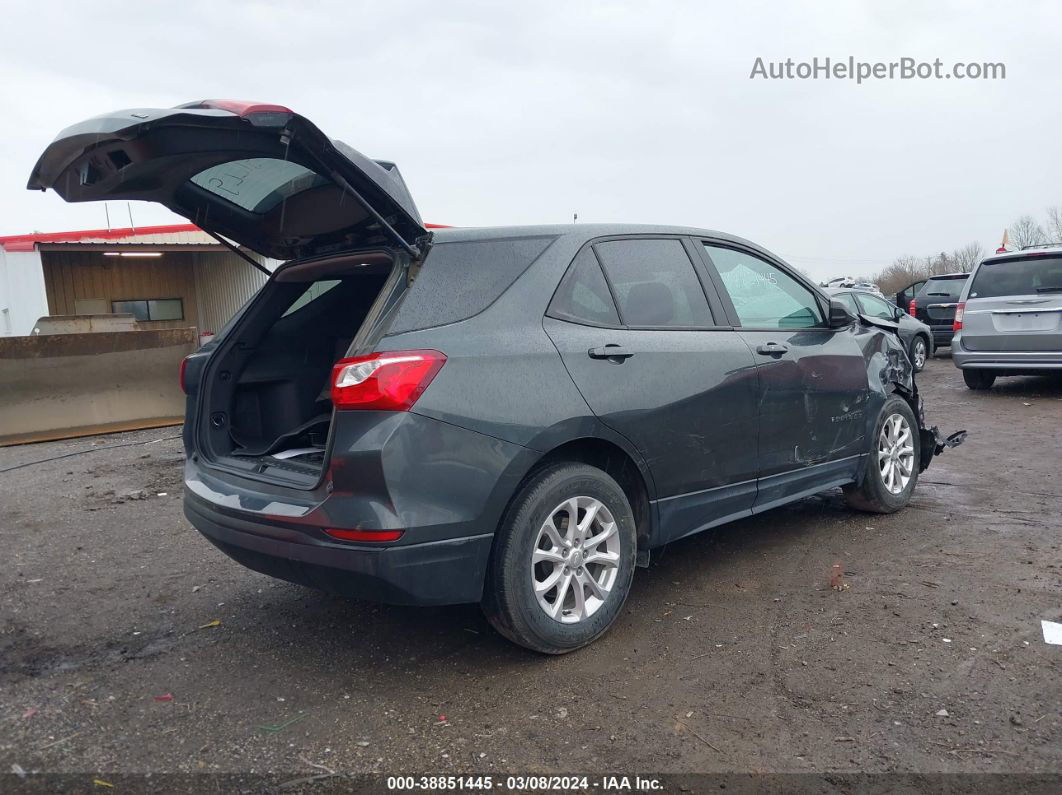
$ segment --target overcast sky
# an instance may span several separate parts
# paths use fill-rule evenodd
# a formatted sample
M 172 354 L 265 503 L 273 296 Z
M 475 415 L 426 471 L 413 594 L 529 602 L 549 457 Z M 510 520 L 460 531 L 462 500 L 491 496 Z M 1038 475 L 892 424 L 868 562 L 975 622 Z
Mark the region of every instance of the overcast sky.
M 989 251 L 1012 219 L 1062 202 L 1062 104 L 1059 100 L 1062 15 L 1058 2 L 988 3 L 866 2 L 744 3 L 433 2 L 83 2 L 6 4 L 0 92 L 7 138 L 0 150 L 0 234 L 105 227 L 102 205 L 67 205 L 54 194 L 27 193 L 24 184 L 40 151 L 62 127 L 112 109 L 167 106 L 207 97 L 250 99 L 286 104 L 367 155 L 397 161 L 426 221 L 466 226 L 579 221 L 678 223 L 723 230 L 755 240 L 817 277 L 874 272 L 900 254 L 927 255 L 977 240 Z M 815 57 L 875 61 L 902 59 L 1005 63 L 1005 80 L 751 80 L 755 59 L 807 61 Z M 175 221 L 165 209 L 133 205 L 136 225 Z M 128 225 L 125 204 L 110 204 L 112 226 Z

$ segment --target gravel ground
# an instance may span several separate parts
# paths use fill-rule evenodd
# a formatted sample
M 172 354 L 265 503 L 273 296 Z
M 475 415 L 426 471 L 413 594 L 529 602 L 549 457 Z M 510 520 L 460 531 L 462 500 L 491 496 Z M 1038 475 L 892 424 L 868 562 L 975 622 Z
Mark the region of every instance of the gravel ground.
M 325 768 L 362 772 L 783 771 L 1062 772 L 1062 647 L 1044 644 L 1039 620 L 1062 620 L 1059 453 L 1062 448 L 1062 381 L 1005 379 L 990 393 L 969 392 L 948 358 L 937 358 L 920 378 L 929 419 L 946 429 L 969 428 L 967 444 L 938 458 L 922 478 L 911 507 L 893 516 L 850 513 L 836 491 L 657 550 L 649 570 L 638 570 L 625 613 L 615 630 L 590 648 L 561 658 L 543 658 L 510 645 L 492 631 L 475 606 L 418 610 L 350 602 L 245 571 L 198 536 L 181 515 L 181 447 L 174 428 L 0 449 L 0 469 L 78 451 L 94 451 L 0 473 L 0 770 L 68 772 L 91 778 L 124 773 L 209 771 L 311 775 Z M 846 589 L 830 588 L 831 567 L 841 563 Z

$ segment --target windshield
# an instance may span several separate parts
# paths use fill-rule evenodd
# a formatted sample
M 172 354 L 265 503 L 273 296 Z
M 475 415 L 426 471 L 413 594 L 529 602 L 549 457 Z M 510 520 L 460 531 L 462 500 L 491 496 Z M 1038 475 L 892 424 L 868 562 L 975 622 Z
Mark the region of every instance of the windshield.
M 1039 293 L 1062 292 L 1062 257 L 1040 255 L 1017 260 L 1007 259 L 982 263 L 971 286 L 969 298 L 979 298 L 1020 295 L 1034 295 Z

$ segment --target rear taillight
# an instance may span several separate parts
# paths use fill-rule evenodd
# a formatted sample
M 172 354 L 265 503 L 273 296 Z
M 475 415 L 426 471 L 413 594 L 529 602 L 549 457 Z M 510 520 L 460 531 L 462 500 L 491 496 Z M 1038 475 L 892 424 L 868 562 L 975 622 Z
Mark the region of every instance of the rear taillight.
M 392 351 L 342 359 L 333 367 L 331 396 L 334 407 L 341 410 L 360 409 L 405 411 L 411 408 L 446 362 L 446 355 L 434 350 L 415 350 L 411 351 Z
M 909 303 L 908 314 L 912 316 L 915 316 L 917 308 L 916 299 L 912 298 Z
M 965 302 L 959 302 L 956 307 L 956 309 L 953 324 L 953 331 L 958 331 L 962 329 L 963 325 L 963 319 L 965 304 Z
M 180 387 L 183 393 L 188 394 L 186 379 L 186 373 L 188 361 L 190 357 L 184 357 L 181 361 L 179 368 L 179 381 Z
M 368 530 L 324 528 L 324 533 L 337 540 L 357 542 L 386 542 L 398 540 L 403 534 L 404 530 Z

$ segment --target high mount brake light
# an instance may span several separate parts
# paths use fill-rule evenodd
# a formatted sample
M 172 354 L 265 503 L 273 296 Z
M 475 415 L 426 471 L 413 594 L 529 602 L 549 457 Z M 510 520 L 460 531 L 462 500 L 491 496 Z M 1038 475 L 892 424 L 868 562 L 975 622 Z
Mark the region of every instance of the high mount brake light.
M 965 306 L 965 302 L 958 302 L 956 309 L 953 324 L 953 331 L 958 331 L 962 329 L 963 325 L 963 319 Z
M 178 107 L 190 109 L 212 109 L 228 111 L 246 120 L 255 126 L 269 127 L 285 125 L 294 112 L 290 109 L 281 105 L 248 101 L 215 99 L 189 103 Z
M 383 352 L 340 360 L 333 366 L 331 396 L 334 407 L 339 410 L 382 410 L 405 411 L 411 408 L 446 362 L 446 355 L 433 350 Z

